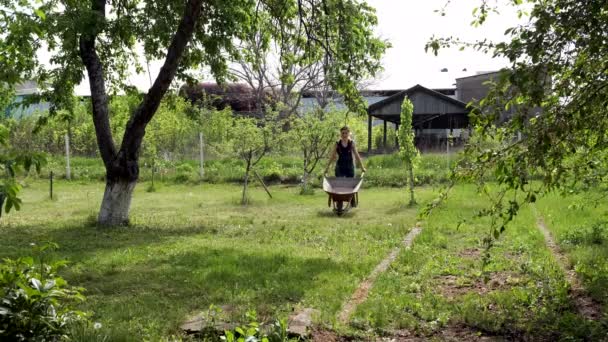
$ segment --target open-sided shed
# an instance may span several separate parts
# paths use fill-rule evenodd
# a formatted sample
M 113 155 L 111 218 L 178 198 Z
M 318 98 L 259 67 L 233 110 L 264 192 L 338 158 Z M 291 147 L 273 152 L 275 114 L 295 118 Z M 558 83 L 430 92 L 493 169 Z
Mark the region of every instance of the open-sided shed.
M 416 131 L 417 139 L 424 135 L 437 134 L 441 135 L 441 131 L 445 136 L 450 130 L 468 128 L 469 124 L 468 116 L 469 112 L 465 103 L 435 90 L 429 89 L 420 85 L 418 85 L 395 94 L 381 101 L 374 103 L 368 107 L 368 152 L 371 152 L 372 132 L 372 125 L 373 117 L 384 121 L 384 146 L 386 146 L 387 126 L 387 122 L 391 122 L 398 128 L 400 121 L 401 105 L 406 95 L 412 102 L 414 107 L 413 118 L 413 127 Z

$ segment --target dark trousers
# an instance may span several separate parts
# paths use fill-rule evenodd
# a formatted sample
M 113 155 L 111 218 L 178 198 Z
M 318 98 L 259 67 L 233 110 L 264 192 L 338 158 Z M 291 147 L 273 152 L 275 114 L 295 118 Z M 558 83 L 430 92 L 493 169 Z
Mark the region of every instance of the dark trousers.
M 337 165 L 335 169 L 335 176 L 338 177 L 346 177 L 353 178 L 355 175 L 355 171 L 353 166 L 342 166 Z

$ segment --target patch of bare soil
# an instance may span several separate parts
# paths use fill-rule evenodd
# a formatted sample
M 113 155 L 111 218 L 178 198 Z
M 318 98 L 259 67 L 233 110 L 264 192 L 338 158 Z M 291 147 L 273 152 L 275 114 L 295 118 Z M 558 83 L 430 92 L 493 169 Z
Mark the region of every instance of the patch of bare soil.
M 582 285 L 582 284 L 568 259 L 558 246 L 549 230 L 547 228 L 543 218 L 539 215 L 537 215 L 538 219 L 537 224 L 538 228 L 544 236 L 546 244 L 551 251 L 558 263 L 563 269 L 567 279 L 571 286 L 570 297 L 578 313 L 583 317 L 590 320 L 597 320 L 601 318 L 602 312 L 601 304 L 592 299 L 587 293 Z
M 477 259 L 481 258 L 482 250 L 478 248 L 466 248 L 468 249 L 461 250 L 458 254 L 458 256 L 462 258 L 473 259 Z
M 390 265 L 397 257 L 401 251 L 401 247 L 395 247 L 385 259 L 381 261 L 367 278 L 362 282 L 352 295 L 350 299 L 346 302 L 338 316 L 338 321 L 344 324 L 347 323 L 352 313 L 355 311 L 356 307 L 367 299 L 370 290 L 378 276 L 387 270 Z M 418 223 L 415 228 L 414 228 L 407 234 L 402 243 L 403 248 L 408 249 L 412 244 L 416 236 L 420 233 L 422 229 Z
M 486 281 L 481 277 L 470 278 L 451 275 L 441 276 L 435 278 L 436 286 L 440 293 L 447 298 L 454 298 L 472 292 L 482 295 L 491 291 L 507 289 L 521 282 L 522 278 L 510 272 L 494 272 L 489 275 L 489 279 Z
M 336 332 L 320 328 L 316 328 L 311 331 L 310 337 L 310 341 L 315 342 L 340 342 L 351 341 L 351 339 L 338 335 Z
M 463 324 L 452 324 L 433 334 L 428 336 L 419 336 L 412 332 L 405 330 L 396 331 L 389 336 L 376 339 L 377 342 L 412 342 L 435 341 L 465 341 L 480 342 L 507 341 L 508 339 L 498 336 L 489 336 L 477 331 L 470 327 Z

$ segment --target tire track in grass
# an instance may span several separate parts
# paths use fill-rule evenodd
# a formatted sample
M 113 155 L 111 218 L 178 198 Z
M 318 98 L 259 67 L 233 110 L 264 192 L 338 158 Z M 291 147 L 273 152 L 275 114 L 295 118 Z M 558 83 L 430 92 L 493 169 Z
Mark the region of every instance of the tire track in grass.
M 562 269 L 571 288 L 569 295 L 579 315 L 589 320 L 598 320 L 601 316 L 601 305 L 589 297 L 566 255 L 561 250 L 547 227 L 543 217 L 533 205 L 532 209 L 537 219 L 537 226 L 543 235 L 547 246 L 551 251 L 553 255 Z
M 350 298 L 343 306 L 338 316 L 338 321 L 343 324 L 346 324 L 358 305 L 362 303 L 367 299 L 369 292 L 379 275 L 387 270 L 390 265 L 398 256 L 402 248 L 409 249 L 415 238 L 422 230 L 418 222 L 415 227 L 406 235 L 400 246 L 395 247 L 386 258 L 379 263 L 365 280 L 361 282 Z

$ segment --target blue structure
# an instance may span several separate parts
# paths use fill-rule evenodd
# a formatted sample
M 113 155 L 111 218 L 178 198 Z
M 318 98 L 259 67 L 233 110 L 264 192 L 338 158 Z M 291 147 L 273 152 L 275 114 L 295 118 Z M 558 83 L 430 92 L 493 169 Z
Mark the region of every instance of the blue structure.
M 50 106 L 49 102 L 41 102 L 25 106 L 19 105 L 22 103 L 30 96 L 35 95 L 38 91 L 37 84 L 33 81 L 26 81 L 16 86 L 16 94 L 14 100 L 6 109 L 4 115 L 5 117 L 20 118 L 35 115 L 33 114 L 44 112 L 49 110 Z

